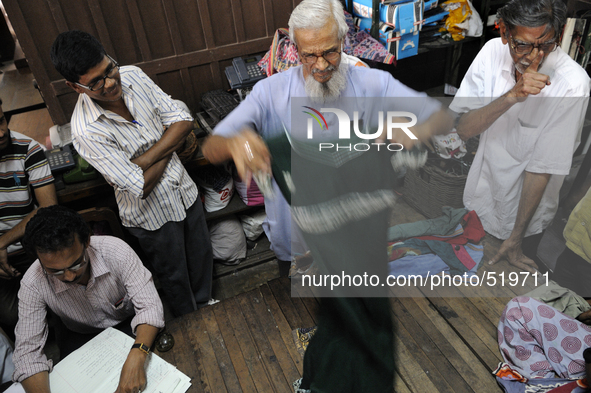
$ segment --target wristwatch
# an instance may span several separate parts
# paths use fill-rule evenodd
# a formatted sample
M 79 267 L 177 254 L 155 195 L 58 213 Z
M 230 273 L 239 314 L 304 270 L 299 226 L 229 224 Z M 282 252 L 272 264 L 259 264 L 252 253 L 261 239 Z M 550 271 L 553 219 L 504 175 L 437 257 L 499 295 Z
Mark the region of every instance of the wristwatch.
M 146 345 L 142 343 L 134 343 L 136 344 L 132 345 L 132 349 L 138 348 L 139 349 L 143 352 L 147 354 L 149 354 L 150 350 L 150 348 Z

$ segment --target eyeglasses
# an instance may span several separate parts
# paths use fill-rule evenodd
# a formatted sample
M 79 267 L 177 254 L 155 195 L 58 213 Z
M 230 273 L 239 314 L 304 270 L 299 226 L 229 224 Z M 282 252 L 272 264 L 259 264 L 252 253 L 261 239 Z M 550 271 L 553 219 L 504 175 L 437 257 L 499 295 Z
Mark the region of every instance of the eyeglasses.
M 76 272 L 82 268 L 88 263 L 88 259 L 87 255 L 86 248 L 85 248 L 81 257 L 77 259 L 75 263 L 69 267 L 65 269 L 57 271 L 54 271 L 50 272 L 45 269 L 44 269 L 47 275 L 49 275 L 57 277 L 64 275 L 66 271 Z
M 528 43 L 522 42 L 516 40 L 512 37 L 510 37 L 511 41 L 511 47 L 516 54 L 521 55 L 528 55 L 532 52 L 535 47 L 540 51 L 542 51 L 546 54 L 555 51 L 557 47 L 556 41 L 548 42 L 537 44 Z
M 327 62 L 333 62 L 340 58 L 341 52 L 341 51 L 334 50 L 325 51 L 322 55 L 318 56 L 311 54 L 300 54 L 300 58 L 302 63 L 311 65 L 316 63 L 319 57 L 323 57 Z
M 108 55 L 106 56 L 111 60 L 112 64 L 111 68 L 109 68 L 104 76 L 93 83 L 89 85 L 84 85 L 76 82 L 77 85 L 87 89 L 91 91 L 96 91 L 102 89 L 104 86 L 107 78 L 114 78 L 118 72 L 119 68 L 119 64 L 113 59 Z

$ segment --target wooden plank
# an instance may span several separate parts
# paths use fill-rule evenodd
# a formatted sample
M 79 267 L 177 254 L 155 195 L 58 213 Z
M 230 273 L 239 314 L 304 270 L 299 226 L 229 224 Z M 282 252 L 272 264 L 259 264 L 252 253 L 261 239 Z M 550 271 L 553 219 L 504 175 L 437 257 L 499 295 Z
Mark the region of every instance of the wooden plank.
M 268 284 L 273 296 L 276 300 L 285 318 L 288 323 L 291 330 L 302 327 L 309 327 L 314 326 L 309 324 L 305 324 L 300 316 L 291 300 L 290 293 L 286 291 L 284 287 L 279 280 L 274 280 L 268 283 Z
M 141 18 L 137 17 L 131 18 L 133 26 L 137 39 L 143 61 L 152 60 L 152 56 L 145 30 Z M 126 2 L 130 15 L 139 16 L 140 14 L 138 6 L 137 0 L 126 0 Z
M 266 31 L 268 36 L 273 36 L 275 31 L 275 27 L 273 8 L 273 2 L 270 0 L 263 0 L 263 10 L 265 17 L 266 27 Z
M 188 392 L 193 393 L 201 393 L 205 391 L 200 381 L 201 370 L 202 366 L 202 360 L 199 349 L 194 347 L 189 337 L 190 332 L 187 328 L 187 325 L 183 319 L 178 318 L 167 324 L 167 329 L 169 333 L 173 335 L 175 342 L 175 346 L 169 351 L 174 353 L 175 366 L 182 372 L 191 378 L 192 385 Z
M 26 54 L 29 67 L 35 76 L 39 86 L 43 92 L 47 92 L 44 95 L 44 100 L 49 110 L 51 116 L 55 124 L 64 124 L 68 122 L 59 101 L 55 95 L 49 93 L 51 88 L 50 83 L 51 82 L 35 43 L 22 12 L 18 0 L 4 0 L 3 4 L 10 19 L 12 25 L 19 39 L 19 43 Z
M 497 366 L 498 362 L 502 360 L 499 353 L 498 348 L 491 344 L 488 333 L 480 335 L 472 330 L 470 325 L 471 321 L 466 320 L 464 315 L 459 314 L 442 298 L 432 297 L 428 299 L 431 303 L 445 319 L 470 347 L 473 351 L 489 369 L 493 369 Z
M 47 0 L 49 6 L 55 23 L 57 28 L 60 32 L 68 31 L 69 29 L 64 15 L 60 3 L 56 0 Z
M 395 334 L 399 341 L 404 342 L 404 347 L 412 357 L 419 367 L 415 372 L 423 372 L 430 379 L 433 384 L 437 386 L 437 391 L 442 392 L 464 392 L 471 393 L 467 388 L 464 381 L 461 385 L 460 382 L 461 378 L 454 378 L 450 376 L 454 381 L 453 385 L 447 380 L 448 372 L 455 372 L 455 370 L 448 365 L 440 364 L 444 359 L 441 355 L 432 350 L 424 351 L 422 347 L 428 344 L 419 340 L 415 340 L 415 336 L 418 332 L 413 330 L 412 336 L 403 322 L 398 318 L 397 312 L 392 316 L 396 326 Z M 408 360 L 403 351 L 402 356 L 395 356 L 397 367 L 403 367 L 407 364 Z
M 484 392 L 493 391 L 497 385 L 490 372 L 471 351 L 457 334 L 438 313 L 428 306 L 429 301 L 425 298 L 411 298 L 407 297 L 398 299 L 416 322 L 425 332 L 469 385 L 475 392 Z M 423 309 L 427 309 L 427 315 Z
M 244 20 L 241 5 L 242 2 L 239 0 L 231 0 L 232 12 L 233 12 L 234 28 L 236 29 L 237 41 L 242 42 L 246 41 L 246 35 L 244 27 Z
M 395 370 L 394 375 L 394 392 L 399 393 L 411 393 L 409 387 L 405 384 L 403 380 L 398 373 Z
M 259 289 L 270 312 L 273 316 L 278 330 L 279 330 L 281 337 L 300 375 L 303 373 L 303 359 L 297 350 L 292 333 L 293 330 L 288 323 L 282 310 L 268 285 L 262 285 Z
M 264 328 L 256 315 L 251 303 L 252 291 L 238 296 L 237 295 L 236 299 L 241 308 L 242 312 L 250 333 L 257 348 L 269 379 L 275 391 L 282 392 L 287 392 L 291 387 L 292 380 L 288 382 L 278 361 L 278 353 L 275 353 L 272 346 L 264 332 Z
M 242 392 L 237 374 L 233 367 L 233 365 L 225 344 L 223 337 L 217 323 L 212 307 L 205 307 L 200 310 L 200 313 L 205 325 L 213 351 L 217 360 L 217 364 L 223 379 L 224 384 L 228 391 L 229 392 Z
M 198 0 L 199 14 L 201 18 L 200 24 L 203 30 L 205 38 L 206 46 L 209 50 L 215 47 L 215 39 L 214 39 L 212 22 L 210 18 L 210 13 L 208 5 L 206 0 Z
M 105 20 L 99 0 L 88 0 L 88 3 L 91 14 L 98 33 L 98 38 L 108 54 L 111 54 L 111 56 L 115 56 L 115 51 L 113 43 L 107 26 Z
M 243 392 L 248 393 L 253 393 L 257 392 L 254 382 L 244 358 L 242 351 L 238 342 L 231 323 L 224 306 L 221 302 L 212 307 L 215 317 L 227 351 L 234 369 L 238 378 L 240 386 Z
M 397 335 L 395 337 L 396 358 L 395 365 L 396 369 L 402 380 L 408 387 L 411 392 L 421 393 L 425 392 L 434 393 L 440 392 L 437 386 L 439 386 L 439 382 L 436 384 L 433 383 L 417 362 L 413 353 L 406 346 L 403 340 Z
M 319 303 L 319 299 L 317 299 L 312 291 L 310 287 L 303 287 L 296 284 L 292 285 L 294 283 L 285 277 L 282 282 L 286 285 L 289 285 L 289 289 L 292 297 L 299 297 L 310 315 L 315 322 L 317 321 L 316 317 L 318 314 L 320 305 Z
M 288 383 L 288 389 L 293 382 L 302 376 L 296 365 L 296 359 L 300 365 L 302 360 L 293 357 L 288 348 L 296 349 L 293 341 L 286 343 L 283 338 L 278 326 L 278 319 L 271 311 L 266 302 L 262 293 L 260 290 L 248 292 L 248 296 L 252 307 L 255 313 L 259 323 L 272 348 L 274 355 L 273 355 L 280 367 L 284 376 Z
M 472 393 L 472 390 L 455 367 L 450 362 L 449 358 L 455 355 L 454 351 L 443 351 L 434 343 L 435 339 L 424 331 L 422 326 L 415 321 L 413 317 L 399 300 L 393 298 L 392 305 L 392 310 L 395 317 L 400 323 L 396 330 L 401 330 L 401 335 L 405 332 L 412 332 L 412 337 L 410 336 L 403 338 L 407 343 L 406 339 L 413 340 L 416 344 L 416 349 L 429 359 L 428 365 L 433 365 L 441 376 L 449 385 L 454 387 L 454 392 L 461 392 Z M 433 374 L 429 371 L 429 375 L 433 378 Z M 445 349 L 454 349 L 450 347 Z M 418 354 L 414 355 L 420 358 Z
M 259 351 L 249 331 L 249 328 L 244 318 L 243 311 L 236 298 L 231 298 L 222 302 L 233 329 L 234 333 L 239 344 L 246 364 L 258 392 L 263 393 L 269 393 L 273 391 L 266 369 L 263 364 Z
M 280 278 L 278 281 L 281 285 L 283 293 L 287 294 L 290 298 L 292 303 L 298 314 L 304 326 L 296 326 L 299 327 L 312 327 L 316 325 L 315 316 L 312 316 L 304 303 L 302 298 L 298 297 L 292 296 L 291 291 L 291 287 L 289 279 L 285 278 Z M 276 296 L 280 295 L 278 293 Z
M 194 381 L 195 384 L 200 383 L 204 391 L 214 393 L 223 392 L 227 392 L 221 372 L 218 366 L 216 357 L 214 352 L 213 347 L 207 332 L 205 323 L 200 314 L 200 309 L 190 314 L 183 318 L 186 324 L 186 329 L 188 336 L 193 348 L 193 352 L 198 354 L 199 367 L 199 371 L 198 375 L 199 381 Z
M 467 320 L 471 321 L 471 326 L 480 334 L 489 335 L 495 342 L 494 349 L 497 346 L 496 341 L 497 337 L 496 328 L 498 320 L 491 321 L 483 315 L 479 309 L 471 302 L 466 298 L 461 296 L 461 294 L 456 287 L 450 287 L 446 288 L 438 288 L 439 293 L 456 311 L 456 312 Z

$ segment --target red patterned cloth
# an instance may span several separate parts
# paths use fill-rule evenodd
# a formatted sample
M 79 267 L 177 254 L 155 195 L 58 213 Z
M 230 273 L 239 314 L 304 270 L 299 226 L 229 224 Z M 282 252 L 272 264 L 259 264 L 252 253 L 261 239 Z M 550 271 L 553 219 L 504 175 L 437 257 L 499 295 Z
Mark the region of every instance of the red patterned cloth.
M 353 22 L 352 16 L 345 11 L 346 21 L 349 27 L 345 42 L 344 53 L 360 58 L 388 64 L 396 63 L 394 55 L 390 54 L 384 46 L 366 32 L 358 29 Z M 296 46 L 290 41 L 288 28 L 281 28 L 276 31 L 271 47 L 258 64 L 266 73 L 269 76 L 275 73 L 282 72 L 293 66 L 301 65 L 297 51 Z
M 585 363 L 583 359 L 583 352 L 587 347 L 591 347 L 591 327 L 584 324 L 535 299 L 525 296 L 512 299 L 507 305 L 502 314 L 497 330 L 499 346 L 504 360 L 511 368 L 521 376 L 529 380 L 540 378 L 559 378 L 575 380 L 585 377 Z

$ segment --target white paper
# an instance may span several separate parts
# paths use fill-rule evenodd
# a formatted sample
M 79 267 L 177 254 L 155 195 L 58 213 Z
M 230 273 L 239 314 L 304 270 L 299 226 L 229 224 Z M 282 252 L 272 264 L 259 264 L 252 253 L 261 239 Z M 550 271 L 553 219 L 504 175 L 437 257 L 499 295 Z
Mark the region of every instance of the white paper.
M 17 383 L 13 383 L 8 389 L 3 392 L 5 393 L 25 393 L 25 391 L 23 387 L 20 383 L 16 382 Z
M 125 334 L 113 328 L 108 328 L 96 337 L 58 363 L 50 374 L 50 387 L 52 392 L 67 393 L 97 393 L 114 392 L 118 386 L 121 370 L 134 340 Z M 184 393 L 191 385 L 190 378 L 178 370 L 172 365 L 151 352 L 146 365 L 147 386 L 142 393 Z

